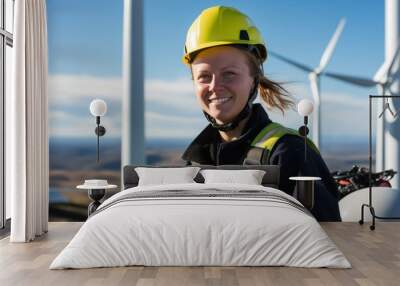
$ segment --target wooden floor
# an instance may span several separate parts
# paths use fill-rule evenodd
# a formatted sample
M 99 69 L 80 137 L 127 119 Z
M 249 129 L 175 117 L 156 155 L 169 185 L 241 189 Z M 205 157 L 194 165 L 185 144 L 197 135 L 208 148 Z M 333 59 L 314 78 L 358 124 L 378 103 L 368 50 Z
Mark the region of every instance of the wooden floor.
M 50 263 L 63 248 L 80 227 L 81 223 L 69 223 L 50 223 L 48 234 L 32 243 L 23 244 L 9 243 L 9 238 L 1 239 L 0 244 L 0 285 L 50 285 L 57 286 L 66 285 L 70 286 L 93 285 L 165 285 L 169 286 L 190 285 L 254 285 L 258 286 L 265 285 L 381 285 L 385 286 L 400 285 L 400 222 L 379 222 L 375 231 L 369 231 L 369 224 L 361 226 L 356 223 L 322 223 L 323 227 L 349 260 L 354 268 L 348 270 L 336 269 L 314 269 L 279 267 L 130 267 L 77 270 L 48 270 Z

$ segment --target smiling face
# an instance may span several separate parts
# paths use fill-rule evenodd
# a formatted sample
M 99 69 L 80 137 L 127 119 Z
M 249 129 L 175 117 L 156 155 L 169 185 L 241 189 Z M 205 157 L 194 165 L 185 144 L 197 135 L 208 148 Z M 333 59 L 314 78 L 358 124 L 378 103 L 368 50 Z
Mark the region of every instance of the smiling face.
M 200 104 L 202 109 L 215 119 L 217 123 L 221 124 L 230 122 L 237 116 L 247 103 L 254 81 L 252 75 L 251 77 L 246 54 L 242 51 L 236 48 L 227 46 L 217 46 L 201 51 L 196 57 L 191 66 L 192 70 L 197 99 Z

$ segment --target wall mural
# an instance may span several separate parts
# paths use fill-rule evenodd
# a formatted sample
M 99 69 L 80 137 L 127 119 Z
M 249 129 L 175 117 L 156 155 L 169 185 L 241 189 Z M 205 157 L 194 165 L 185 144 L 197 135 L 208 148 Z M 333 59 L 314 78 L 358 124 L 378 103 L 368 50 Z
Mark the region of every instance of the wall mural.
M 50 201 L 50 221 L 85 220 L 87 216 L 87 206 L 90 201 L 85 190 L 77 190 L 76 186 L 83 183 L 85 179 L 107 179 L 109 183 L 120 186 L 121 154 L 122 49 L 123 0 L 91 0 L 83 1 L 47 0 L 49 55 Z M 145 0 L 144 6 L 145 86 L 146 158 L 148 164 L 183 164 L 180 156 L 190 142 L 207 124 L 194 95 L 194 90 L 189 69 L 181 62 L 186 32 L 191 22 L 203 8 L 216 4 L 211 1 L 185 3 L 185 14 L 180 1 L 165 1 Z M 347 70 L 349 61 L 355 60 L 351 74 L 373 73 L 382 60 L 382 55 L 376 51 L 383 51 L 383 9 L 380 3 L 373 9 L 367 7 L 360 13 L 353 7 L 343 6 L 346 1 L 342 0 L 342 9 L 328 9 L 331 4 L 313 1 L 315 8 L 326 16 L 316 29 L 311 17 L 307 17 L 308 10 L 288 6 L 286 1 L 275 3 L 260 0 L 233 4 L 229 1 L 220 1 L 222 5 L 237 5 L 237 8 L 249 14 L 265 34 L 268 47 L 287 56 L 312 65 L 316 64 L 339 19 L 346 16 L 347 23 L 334 55 L 327 69 Z M 351 87 L 323 78 L 321 82 L 322 114 L 321 126 L 322 153 L 331 171 L 349 169 L 354 163 L 366 165 L 368 149 L 368 101 L 366 95 L 376 91 Z M 265 73 L 277 81 L 281 82 L 296 99 L 311 98 L 307 75 L 271 57 L 264 66 Z M 100 161 L 97 162 L 96 118 L 90 113 L 89 106 L 94 99 L 103 99 L 107 105 L 107 112 L 100 120 L 107 132 L 100 139 Z M 283 116 L 278 112 L 269 112 L 270 118 L 296 129 L 302 124 L 302 118 L 293 110 Z M 295 24 L 295 19 L 305 19 L 302 25 Z M 354 31 L 356 25 L 365 25 L 361 30 Z M 351 39 L 356 32 L 358 40 L 356 44 Z M 357 50 L 357 59 L 353 59 L 353 50 Z M 279 16 L 273 11 L 283 11 L 287 11 Z

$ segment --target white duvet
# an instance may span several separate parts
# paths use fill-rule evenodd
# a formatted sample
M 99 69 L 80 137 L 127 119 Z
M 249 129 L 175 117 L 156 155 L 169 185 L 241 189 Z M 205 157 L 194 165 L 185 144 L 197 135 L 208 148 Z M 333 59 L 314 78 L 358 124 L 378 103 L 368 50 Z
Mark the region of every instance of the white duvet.
M 103 267 L 135 265 L 156 266 L 268 266 L 317 267 L 350 268 L 350 264 L 313 217 L 289 202 L 300 204 L 295 199 L 276 189 L 253 185 L 223 184 L 200 184 L 194 183 L 157 186 L 143 186 L 124 190 L 105 201 L 98 209 L 98 213 L 89 218 L 71 241 L 50 265 L 50 269 Z M 196 191 L 206 193 L 210 190 L 222 191 L 263 191 L 283 197 L 290 203 L 277 199 L 266 199 L 250 196 L 204 197 L 177 196 L 169 198 L 142 198 L 115 202 L 124 197 L 141 192 L 158 191 L 163 192 L 174 191 Z

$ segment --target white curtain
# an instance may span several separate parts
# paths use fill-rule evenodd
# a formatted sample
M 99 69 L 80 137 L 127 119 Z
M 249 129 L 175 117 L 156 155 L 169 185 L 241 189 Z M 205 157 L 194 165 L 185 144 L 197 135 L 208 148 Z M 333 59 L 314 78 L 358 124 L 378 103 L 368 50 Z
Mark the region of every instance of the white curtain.
M 45 0 L 16 0 L 14 10 L 14 38 L 13 45 L 14 61 L 12 79 L 12 90 L 11 97 L 6 99 L 8 107 L 6 111 L 6 160 L 7 168 L 6 177 L 7 185 L 11 190 L 11 231 L 10 242 L 28 242 L 48 231 L 48 184 L 49 180 L 48 161 L 48 142 L 47 79 L 48 75 L 47 56 L 47 38 L 46 5 Z

